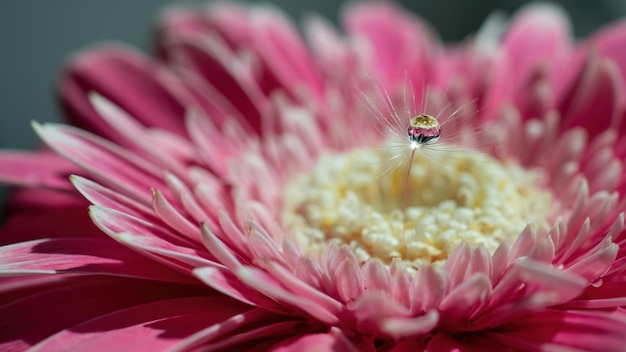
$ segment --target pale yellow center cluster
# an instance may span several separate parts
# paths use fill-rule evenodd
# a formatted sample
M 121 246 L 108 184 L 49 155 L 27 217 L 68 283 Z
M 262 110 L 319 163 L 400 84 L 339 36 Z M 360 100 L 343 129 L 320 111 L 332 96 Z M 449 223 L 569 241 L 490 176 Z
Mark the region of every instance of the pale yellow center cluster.
M 512 162 L 502 162 L 472 151 L 456 151 L 438 158 L 431 158 L 417 150 L 407 183 L 408 161 L 399 166 L 389 165 L 390 155 L 379 149 L 366 149 L 322 158 L 311 171 L 292 180 L 287 186 L 285 225 L 294 232 L 301 245 L 313 251 L 323 248 L 332 242 L 350 245 L 359 260 L 365 261 L 372 256 L 388 263 L 394 258 L 400 258 L 410 267 L 416 268 L 425 263 L 442 263 L 459 244 L 482 244 L 492 253 L 502 241 L 512 241 L 528 223 L 544 224 L 550 211 L 550 194 L 541 189 L 538 175 L 522 169 Z

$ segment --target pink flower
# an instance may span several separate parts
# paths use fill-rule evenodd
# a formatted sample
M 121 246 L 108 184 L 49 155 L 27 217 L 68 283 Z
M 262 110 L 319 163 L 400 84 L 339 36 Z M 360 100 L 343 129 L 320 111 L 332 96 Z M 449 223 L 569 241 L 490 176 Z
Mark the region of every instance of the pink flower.
M 493 21 L 467 42 L 451 46 L 440 45 L 422 22 L 387 3 L 368 3 L 349 6 L 343 15 L 344 36 L 319 18 L 306 22 L 307 46 L 291 23 L 276 10 L 223 4 L 199 9 L 173 9 L 162 16 L 154 59 L 118 44 L 93 48 L 74 56 L 60 80 L 59 93 L 68 118 L 73 125 L 33 124 L 47 147 L 37 152 L 4 151 L 0 155 L 0 180 L 18 186 L 10 201 L 9 219 L 0 232 L 0 345 L 3 350 L 257 350 L 291 351 L 422 350 L 622 351 L 626 337 L 626 235 L 624 230 L 625 70 L 626 23 L 617 23 L 581 43 L 571 41 L 567 20 L 559 10 L 542 4 L 525 8 L 505 26 Z M 440 111 L 458 110 L 448 124 L 442 118 L 441 135 L 458 144 L 432 158 L 418 152 L 410 177 L 402 183 L 405 168 L 385 168 L 388 153 L 375 147 L 382 142 L 354 90 L 363 92 L 379 121 L 409 118 L 426 104 L 410 105 L 411 100 L 445 107 Z

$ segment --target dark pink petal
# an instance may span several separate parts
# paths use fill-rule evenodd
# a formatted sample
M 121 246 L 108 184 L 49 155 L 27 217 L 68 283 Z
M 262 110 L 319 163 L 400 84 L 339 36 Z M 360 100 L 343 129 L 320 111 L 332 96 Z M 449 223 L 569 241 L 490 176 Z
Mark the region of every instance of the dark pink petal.
M 335 314 L 324 307 L 319 305 L 317 302 L 306 297 L 299 296 L 293 293 L 288 291 L 284 288 L 273 278 L 261 270 L 251 267 L 241 267 L 236 274 L 238 278 L 248 286 L 254 289 L 268 297 L 295 310 L 301 311 L 306 314 L 311 316 L 325 324 L 334 326 L 343 325 Z
M 50 210 L 54 208 L 64 208 L 83 207 L 88 206 L 88 202 L 76 192 L 72 191 L 62 191 L 53 189 L 39 188 L 17 188 L 10 191 L 5 210 L 6 215 L 21 214 L 29 213 L 34 214 L 38 212 Z
M 178 297 L 205 295 L 210 294 L 206 290 L 183 285 L 124 278 L 93 276 L 80 276 L 57 282 L 52 287 L 48 287 L 44 290 L 38 290 L 0 307 L 0 339 L 0 350 L 22 350 L 61 330 L 113 311 L 153 301 Z M 54 319 L 42 319 L 42 317 L 54 317 Z
M 158 80 L 159 74 L 164 69 L 134 50 L 118 45 L 108 45 L 80 53 L 74 57 L 65 73 L 60 79 L 59 86 L 62 104 L 70 121 L 78 127 L 84 128 L 114 140 L 118 140 L 114 130 L 105 124 L 88 100 L 88 92 L 96 91 L 126 111 L 144 125 L 168 130 L 184 136 L 185 132 L 183 122 L 184 108 Z
M 624 295 L 626 288 L 626 282 L 605 282 L 598 287 L 590 286 L 578 297 L 575 299 L 562 305 L 562 307 L 572 309 L 592 309 L 613 308 L 626 305 L 626 298 Z
M 269 8 L 260 8 L 251 13 L 253 39 L 256 49 L 264 64 L 280 83 L 284 87 L 294 96 L 298 96 L 306 92 L 321 101 L 324 97 L 324 87 L 318 68 L 314 66 L 309 52 L 293 25 L 277 10 Z
M 225 295 L 248 305 L 259 307 L 268 311 L 280 313 L 288 313 L 287 308 L 280 305 L 259 293 L 243 285 L 230 271 L 222 270 L 212 267 L 202 267 L 194 270 L 194 274 L 208 286 Z
M 138 155 L 129 153 L 119 146 L 82 130 L 67 126 L 47 124 L 48 125 L 36 125 L 35 128 L 41 138 L 60 154 L 77 164 L 102 184 L 137 200 L 145 201 L 150 199 L 146 183 L 155 187 L 163 183 L 159 177 L 163 174 L 163 170 L 139 157 Z
M 624 127 L 623 122 L 619 121 L 626 107 L 626 102 L 624 84 L 621 79 L 619 70 L 614 63 L 608 60 L 591 56 L 571 87 L 562 98 L 558 107 L 563 117 L 562 128 L 567 128 L 575 126 L 582 126 L 593 137 L 612 127 Z
M 626 44 L 626 21 L 621 20 L 604 28 L 586 41 L 586 50 L 595 53 L 597 53 L 601 56 L 610 58 L 618 67 L 621 74 L 622 81 L 626 80 L 626 54 L 623 49 Z
M 102 118 L 105 123 L 114 130 L 117 138 L 134 149 L 136 149 L 136 153 L 153 164 L 179 176 L 181 178 L 187 180 L 188 178 L 186 166 L 179 160 L 171 156 L 164 152 L 160 145 L 160 141 L 152 138 L 145 126 L 138 122 L 124 110 L 106 98 L 95 92 L 90 92 L 88 97 L 93 107 Z M 186 143 L 181 139 L 180 143 L 186 144 L 181 148 L 191 149 L 191 143 Z
M 77 168 L 69 162 L 57 154 L 52 153 L 48 151 L 26 152 L 5 150 L 0 153 L 0 183 L 8 183 L 25 187 L 43 187 L 55 189 L 66 190 L 72 189 L 67 179 L 70 174 L 76 172 Z
M 382 321 L 381 326 L 381 330 L 397 339 L 404 337 L 419 336 L 430 332 L 440 323 L 439 314 L 436 310 L 432 310 L 421 316 L 407 318 L 403 317 L 395 318 L 389 318 Z
M 235 107 L 236 111 L 246 120 L 238 121 L 243 124 L 247 122 L 254 131 L 261 132 L 262 117 L 267 103 L 263 93 L 248 74 L 236 72 L 233 62 L 238 59 L 224 45 L 209 37 L 199 41 L 188 38 L 176 38 L 169 43 L 167 61 L 190 72 L 182 74 L 186 78 L 193 78 L 202 80 L 194 84 L 196 88 L 206 85 L 209 90 L 205 94 L 213 91 L 217 92 L 217 102 L 225 98 L 228 103 L 215 106 L 219 111 L 228 112 L 230 106 Z M 220 119 L 216 117 L 216 122 L 221 123 Z M 207 95 L 208 100 L 214 98 Z
M 261 341 L 278 337 L 287 338 L 295 335 L 300 332 L 309 330 L 309 324 L 299 320 L 286 320 L 268 324 L 248 330 L 242 333 L 233 335 L 222 339 L 218 342 L 211 343 L 207 346 L 203 348 L 203 351 L 211 352 L 210 351 L 222 350 L 226 347 L 249 343 L 250 341 L 261 340 Z M 274 339 L 274 341 L 268 345 L 276 344 Z
M 367 68 L 374 71 L 386 91 L 393 91 L 408 78 L 410 86 L 414 89 L 416 96 L 421 96 L 423 86 L 431 81 L 433 72 L 429 69 L 433 54 L 438 49 L 431 43 L 430 34 L 425 27 L 419 20 L 408 15 L 391 4 L 384 2 L 376 2 L 372 3 L 355 3 L 348 7 L 343 15 L 343 22 L 349 34 L 357 40 L 365 40 L 364 54 Z
M 188 337 L 168 349 L 169 352 L 187 351 L 202 344 L 210 343 L 213 345 L 221 343 L 228 338 L 223 337 L 234 330 L 244 328 L 248 325 L 261 323 L 263 320 L 268 321 L 273 317 L 273 314 L 263 309 L 257 308 L 252 308 L 226 319 L 220 321 L 214 325 L 210 325 Z
M 441 302 L 439 308 L 442 313 L 442 319 L 452 324 L 461 319 L 467 318 L 480 309 L 485 306 L 492 293 L 492 284 L 488 277 L 484 274 L 476 274 L 454 288 Z
M 508 352 L 512 349 L 495 341 L 480 336 L 468 335 L 459 338 L 450 333 L 443 332 L 435 335 L 428 343 L 424 351 L 429 352 L 437 352 L 441 351 L 452 352 L 470 352 L 479 351 L 502 352 Z M 407 349 L 398 351 L 407 352 L 412 351 Z M 516 349 L 519 347 L 514 345 L 511 348 Z
M 626 336 L 626 322 L 622 317 L 600 312 L 558 311 L 547 310 L 542 312 L 536 312 L 524 318 L 520 319 L 499 331 L 491 333 L 485 333 L 485 337 L 508 346 L 524 350 L 586 350 L 614 352 L 623 351 L 624 343 L 624 336 Z
M 147 237 L 153 237 L 159 239 L 174 246 L 183 245 L 190 247 L 200 247 L 199 242 L 191 241 L 187 238 L 180 235 L 156 222 L 150 222 L 140 218 L 114 210 L 94 205 L 89 208 L 89 214 L 96 226 L 105 233 L 110 236 L 115 238 L 116 235 L 124 233 L 143 235 Z
M 186 217 L 164 197 L 161 191 L 153 190 L 153 207 L 155 212 L 164 223 L 169 226 L 170 229 L 185 237 L 190 241 L 197 241 L 199 236 L 199 229 L 197 224 L 195 224 Z
M 135 351 L 139 349 L 162 350 L 172 346 L 208 325 L 217 324 L 241 312 L 246 307 L 223 296 L 179 298 L 159 301 L 122 309 L 77 325 L 62 331 L 39 343 L 33 350 L 51 350 L 82 351 L 86 350 L 95 351 Z
M 385 291 L 388 289 L 390 282 L 390 276 L 389 269 L 385 267 L 383 263 L 375 259 L 366 261 L 362 268 L 363 276 L 363 287 L 365 290 L 376 291 Z
M 339 315 L 345 310 L 344 306 L 338 301 L 315 288 L 310 286 L 295 276 L 290 270 L 286 269 L 277 263 L 270 261 L 260 263 L 262 267 L 266 269 L 269 274 L 277 281 L 293 293 L 297 295 L 308 299 L 317 303 L 320 307 L 325 309 L 334 314 Z
M 89 204 L 82 204 L 71 206 L 64 206 L 59 205 L 43 211 L 36 211 L 14 214 L 6 221 L 0 229 L 0 244 L 6 244 L 45 238 L 69 237 L 84 238 L 102 238 L 103 234 L 92 222 L 86 209 Z M 79 203 L 85 203 L 82 199 Z M 40 193 L 40 197 L 45 195 Z M 74 199 L 79 199 L 75 195 Z
M 70 179 L 73 185 L 80 193 L 84 197 L 92 204 L 111 209 L 137 217 L 141 217 L 145 219 L 156 220 L 157 218 L 154 214 L 152 209 L 147 205 L 136 201 L 86 178 L 73 175 Z
M 440 269 L 429 266 L 423 266 L 418 272 L 414 282 L 415 287 L 414 292 L 414 296 L 411 308 L 411 314 L 418 314 L 438 307 L 440 302 L 447 294 L 450 286 L 448 276 Z
M 571 48 L 570 29 L 567 17 L 560 8 L 546 4 L 528 6 L 517 13 L 504 37 L 502 44 L 509 60 L 509 66 L 514 69 L 509 71 L 510 76 L 506 78 L 514 87 L 522 84 L 530 72 L 539 64 L 546 64 L 554 75 L 565 63 L 566 55 L 570 54 Z
M 358 350 L 352 342 L 346 338 L 346 336 L 338 330 L 332 329 L 330 333 L 303 335 L 289 339 L 271 348 L 270 351 L 277 352 L 305 352 L 326 351 L 345 352 L 357 352 Z
M 336 284 L 336 290 L 339 296 L 344 303 L 352 302 L 362 294 L 364 288 L 362 271 L 358 264 L 358 262 L 352 258 L 346 258 L 337 268 L 334 274 L 334 280 Z
M 71 238 L 60 238 L 56 239 L 45 239 L 26 242 L 0 247 L 0 276 L 71 273 L 95 274 L 131 277 L 163 281 L 186 282 L 194 282 L 183 276 L 142 257 L 113 241 L 105 239 Z

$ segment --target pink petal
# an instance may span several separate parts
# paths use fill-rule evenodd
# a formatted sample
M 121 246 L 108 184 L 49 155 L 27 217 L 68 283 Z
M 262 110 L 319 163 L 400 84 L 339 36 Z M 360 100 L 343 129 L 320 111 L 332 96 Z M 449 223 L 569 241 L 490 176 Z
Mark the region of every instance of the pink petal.
M 6 215 L 21 214 L 29 213 L 34 214 L 42 211 L 47 211 L 56 208 L 65 208 L 84 207 L 88 205 L 87 201 L 77 193 L 73 191 L 69 192 L 43 188 L 18 188 L 11 191 L 7 200 L 5 210 Z
M 156 220 L 157 218 L 154 214 L 152 209 L 147 205 L 136 201 L 132 199 L 88 179 L 74 175 L 69 178 L 73 185 L 80 193 L 84 197 L 92 204 L 111 209 L 137 217 L 145 219 Z
M 105 124 L 98 115 L 89 102 L 87 93 L 91 91 L 97 91 L 136 118 L 144 125 L 168 130 L 181 135 L 185 135 L 183 124 L 184 108 L 164 87 L 156 78 L 163 68 L 141 54 L 129 48 L 117 45 L 107 45 L 80 53 L 74 57 L 65 73 L 60 79 L 59 86 L 62 104 L 71 122 L 78 126 L 108 137 L 114 140 L 118 140 L 114 130 Z
M 563 116 L 563 127 L 581 126 L 585 128 L 591 137 L 595 136 L 609 128 L 618 126 L 623 127 L 623 123 L 619 121 L 626 107 L 626 102 L 624 85 L 621 79 L 619 70 L 612 61 L 604 59 L 599 59 L 593 56 L 588 59 L 586 64 L 574 83 L 559 103 L 559 109 Z
M 22 275 L 68 273 L 100 274 L 105 275 L 123 276 L 163 281 L 186 282 L 194 282 L 145 258 L 112 241 L 104 239 L 72 238 L 44 239 L 0 247 L 0 276 L 11 275 Z
M 3 318 L 0 322 L 0 350 L 22 350 L 61 330 L 110 312 L 139 304 L 165 299 L 206 294 L 206 290 L 202 290 L 185 285 L 181 285 L 115 277 L 89 276 L 91 277 L 80 276 L 57 282 L 51 287 L 42 286 L 45 290 L 40 289 L 31 294 L 0 307 L 0 314 Z M 41 319 L 47 316 L 55 319 Z
M 369 260 L 364 263 L 362 270 L 363 274 L 363 287 L 365 290 L 376 291 L 376 290 L 385 291 L 388 289 L 390 281 L 390 276 L 388 268 L 385 267 L 383 263 L 377 260 Z
M 349 34 L 359 39 L 366 39 L 368 46 L 366 56 L 366 62 L 370 69 L 378 71 L 376 79 L 380 79 L 385 89 L 391 91 L 408 78 L 410 84 L 416 92 L 416 96 L 422 96 L 422 87 L 432 79 L 429 75 L 430 57 L 436 48 L 431 47 L 430 36 L 425 27 L 418 19 L 411 17 L 401 10 L 386 2 L 375 2 L 373 3 L 355 3 L 348 7 L 343 15 L 343 22 Z
M 287 308 L 280 305 L 259 293 L 247 287 L 238 280 L 235 275 L 228 271 L 219 269 L 214 267 L 202 267 L 194 270 L 194 275 L 202 281 L 208 286 L 225 295 L 248 305 L 259 307 L 268 311 L 280 313 L 288 313 Z
M 192 74 L 202 82 L 196 84 L 197 89 L 200 85 L 206 85 L 209 89 L 208 94 L 212 91 L 217 92 L 217 102 L 224 98 L 229 104 L 219 104 L 214 107 L 223 112 L 228 112 L 232 106 L 245 120 L 238 121 L 244 124 L 248 122 L 253 131 L 261 132 L 262 115 L 265 108 L 266 101 L 262 93 L 251 78 L 237 72 L 233 63 L 236 58 L 227 48 L 217 41 L 206 37 L 202 42 L 186 38 L 177 38 L 168 45 L 168 56 L 166 60 L 191 72 L 183 74 L 187 78 Z M 215 119 L 218 123 L 222 121 Z M 211 99 L 214 97 L 206 97 Z
M 274 279 L 290 291 L 298 296 L 304 297 L 316 303 L 321 307 L 336 315 L 340 315 L 345 310 L 343 305 L 339 302 L 321 291 L 308 285 L 303 281 L 298 279 L 292 272 L 275 262 L 268 261 L 266 262 L 260 263 Z
M 431 331 L 440 323 L 439 314 L 436 310 L 432 310 L 421 316 L 406 318 L 402 317 L 400 318 L 389 318 L 384 320 L 381 324 L 381 329 L 387 334 L 393 337 L 397 340 L 403 337 L 418 336 L 428 333 Z
M 418 314 L 438 307 L 441 300 L 447 295 L 449 288 L 449 283 L 448 276 L 440 269 L 429 266 L 423 266 L 418 272 L 415 281 L 415 291 L 411 309 L 411 314 Z
M 33 211 L 26 213 L 15 214 L 8 218 L 0 229 L 0 244 L 6 244 L 45 238 L 70 237 L 87 238 L 102 238 L 103 233 L 97 229 L 91 221 L 86 210 L 87 203 L 73 206 L 60 206 L 43 211 Z
M 135 155 L 128 152 L 119 146 L 82 130 L 67 126 L 46 124 L 48 125 L 35 125 L 35 129 L 43 140 L 59 153 L 89 172 L 93 178 L 108 187 L 138 200 L 146 200 L 148 188 L 146 184 L 154 186 L 163 184 L 159 177 L 164 172 L 154 165 L 149 163 Z
M 346 258 L 337 268 L 334 274 L 334 280 L 336 284 L 336 289 L 339 296 L 344 303 L 352 302 L 362 294 L 363 290 L 363 277 L 361 269 L 356 261 L 351 258 Z
M 541 349 L 558 351 L 559 350 L 588 350 L 614 352 L 623 351 L 624 343 L 624 336 L 626 336 L 626 321 L 618 317 L 599 312 L 553 311 L 548 310 L 530 315 L 515 322 L 501 332 L 485 333 L 485 337 L 508 346 L 528 350 L 537 350 Z
M 442 314 L 442 318 L 452 323 L 464 318 L 467 318 L 484 306 L 485 306 L 492 293 L 492 284 L 488 277 L 484 274 L 476 274 L 453 289 L 441 302 L 439 307 Z
M 562 305 L 562 307 L 573 309 L 592 309 L 613 308 L 626 305 L 626 298 L 623 293 L 626 288 L 626 282 L 606 282 L 598 287 L 590 286 L 577 298 Z
M 211 351 L 222 350 L 226 347 L 253 342 L 254 346 L 258 346 L 258 341 L 261 340 L 261 341 L 277 337 L 291 337 L 303 330 L 308 330 L 308 324 L 297 320 L 288 320 L 280 322 L 273 323 L 250 329 L 242 333 L 233 335 L 223 339 L 218 342 L 211 343 L 209 346 L 204 347 L 204 351 L 210 352 Z M 274 340 L 270 345 L 276 344 Z
M 211 342 L 211 347 L 217 344 L 221 344 L 229 338 L 224 338 L 224 335 L 228 335 L 232 331 L 246 326 L 247 325 L 258 323 L 272 318 L 272 313 L 258 308 L 253 308 L 212 325 L 205 328 L 184 339 L 175 345 L 169 348 L 168 352 L 188 351 L 199 345 Z
M 270 351 L 275 352 L 313 352 L 318 351 L 357 352 L 358 350 L 351 341 L 346 338 L 347 337 L 338 330 L 334 329 L 329 333 L 317 334 L 309 334 L 296 337 L 287 340 L 271 348 Z
M 155 222 L 149 222 L 143 219 L 111 209 L 93 205 L 89 209 L 89 214 L 96 226 L 109 236 L 114 237 L 119 234 L 124 233 L 139 234 L 165 240 L 173 245 L 186 245 L 192 247 L 200 247 L 199 242 L 190 242 L 190 240 L 175 233 L 164 227 L 160 224 Z
M 174 345 L 207 325 L 218 323 L 241 312 L 244 307 L 228 298 L 216 296 L 210 297 L 179 298 L 159 301 L 122 309 L 77 325 L 71 328 L 60 332 L 34 346 L 33 351 L 41 350 L 92 351 L 134 351 L 139 349 L 162 350 Z
M 61 157 L 48 151 L 26 152 L 5 150 L 0 153 L 0 182 L 27 187 L 46 187 L 55 189 L 66 190 L 72 189 L 66 179 L 69 175 L 75 172 L 77 168 Z
M 186 166 L 182 164 L 179 160 L 163 152 L 160 146 L 160 141 L 153 139 L 145 126 L 138 122 L 125 111 L 109 100 L 96 92 L 90 92 L 88 97 L 93 107 L 102 118 L 105 123 L 114 130 L 117 138 L 127 144 L 135 148 L 137 153 L 154 164 L 173 173 L 186 180 L 188 178 Z M 185 142 L 187 149 L 191 148 L 190 144 Z
M 553 5 L 543 4 L 528 6 L 517 13 L 504 37 L 503 42 L 512 69 L 510 73 L 512 77 L 507 78 L 515 86 L 519 86 L 534 66 L 544 60 L 552 70 L 559 70 L 558 65 L 563 65 L 565 55 L 569 54 L 571 44 L 569 23 L 567 17 L 560 8 Z
M 324 89 L 319 70 L 314 66 L 307 48 L 294 27 L 279 11 L 269 8 L 260 8 L 252 12 L 252 30 L 255 47 L 268 69 L 276 78 L 291 94 L 298 96 L 299 91 L 306 90 L 315 97 L 320 100 L 324 98 Z
M 237 277 L 248 286 L 260 292 L 266 296 L 280 303 L 311 316 L 325 324 L 336 326 L 341 324 L 338 318 L 333 312 L 329 311 L 312 300 L 297 295 L 285 289 L 269 275 L 258 269 L 251 267 L 243 267 L 237 271 Z
M 617 66 L 621 74 L 622 80 L 626 79 L 626 54 L 622 49 L 626 43 L 626 21 L 621 20 L 607 26 L 602 29 L 592 37 L 587 40 L 586 45 L 591 52 L 596 52 L 602 56 L 610 58 Z

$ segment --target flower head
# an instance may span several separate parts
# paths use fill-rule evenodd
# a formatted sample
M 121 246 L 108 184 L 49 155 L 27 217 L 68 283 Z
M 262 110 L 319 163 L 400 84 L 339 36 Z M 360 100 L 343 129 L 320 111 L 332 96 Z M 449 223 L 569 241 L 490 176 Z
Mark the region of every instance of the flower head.
M 19 186 L 11 201 L 11 216 L 1 231 L 0 264 L 0 341 L 6 349 L 75 350 L 220 350 L 229 348 L 263 350 L 583 350 L 620 351 L 626 336 L 624 234 L 624 80 L 626 61 L 620 51 L 626 39 L 626 28 L 621 22 L 578 44 L 570 39 L 566 17 L 557 8 L 537 4 L 524 9 L 505 26 L 488 26 L 466 43 L 442 46 L 421 21 L 384 2 L 350 5 L 343 15 L 344 35 L 318 17 L 306 22 L 307 46 L 292 24 L 273 8 L 226 5 L 168 10 L 161 19 L 154 59 L 121 45 L 106 45 L 76 54 L 60 79 L 59 92 L 71 126 L 34 123 L 34 129 L 50 149 L 29 153 L 7 151 L 0 154 L 0 179 Z M 399 130 L 410 158 L 397 158 L 381 130 Z M 434 158 L 412 146 L 434 147 L 444 146 Z M 426 106 L 453 113 L 431 114 Z

